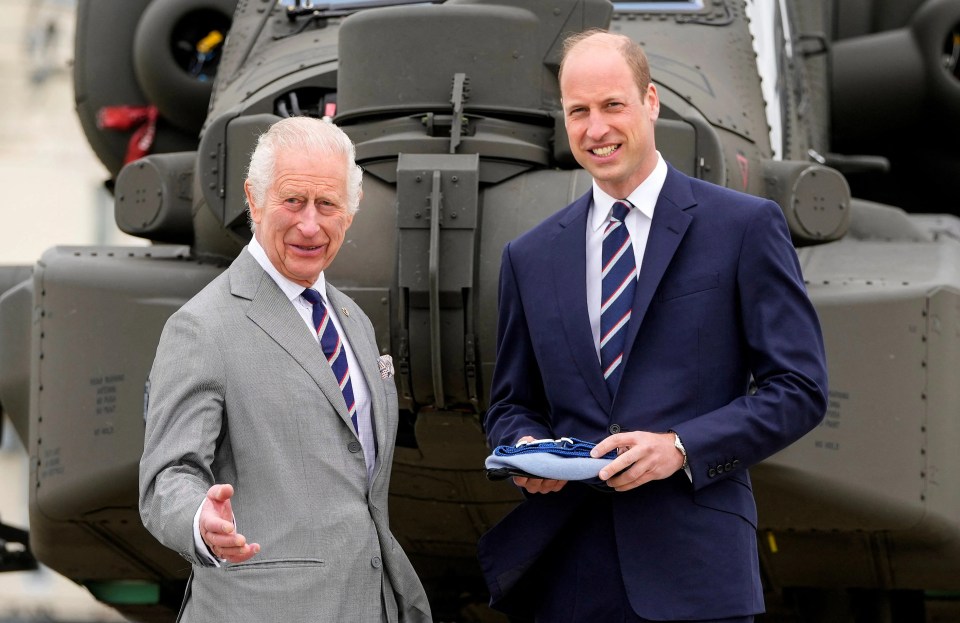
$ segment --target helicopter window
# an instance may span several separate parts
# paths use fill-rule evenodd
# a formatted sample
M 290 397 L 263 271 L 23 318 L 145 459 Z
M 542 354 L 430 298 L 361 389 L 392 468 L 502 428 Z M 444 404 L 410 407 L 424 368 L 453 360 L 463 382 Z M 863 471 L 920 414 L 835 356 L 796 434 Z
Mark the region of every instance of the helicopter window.
M 637 12 L 694 12 L 703 10 L 704 6 L 703 0 L 635 0 L 628 2 L 614 2 L 614 6 L 616 11 Z

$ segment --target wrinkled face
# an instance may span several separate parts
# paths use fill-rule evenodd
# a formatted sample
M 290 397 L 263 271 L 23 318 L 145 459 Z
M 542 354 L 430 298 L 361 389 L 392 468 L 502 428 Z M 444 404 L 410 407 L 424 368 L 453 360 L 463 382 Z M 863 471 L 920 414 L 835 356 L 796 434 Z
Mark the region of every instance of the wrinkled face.
M 342 245 L 346 232 L 353 220 L 353 215 L 349 213 L 346 169 L 348 160 L 342 155 L 291 152 L 287 149 L 277 153 L 273 184 L 268 188 L 262 205 L 256 204 L 248 182 L 244 185 L 252 220 L 256 225 L 255 236 L 274 266 L 287 278 L 306 287 L 312 286 L 325 268 L 330 265 Z
M 654 125 L 659 113 L 659 101 L 655 86 L 650 83 L 645 93 L 641 92 L 627 63 L 617 48 L 586 39 L 571 50 L 566 58 L 560 84 L 566 128 L 571 150 L 578 163 L 591 174 L 603 191 L 616 198 L 625 198 L 651 173 L 657 162 L 654 134 Z

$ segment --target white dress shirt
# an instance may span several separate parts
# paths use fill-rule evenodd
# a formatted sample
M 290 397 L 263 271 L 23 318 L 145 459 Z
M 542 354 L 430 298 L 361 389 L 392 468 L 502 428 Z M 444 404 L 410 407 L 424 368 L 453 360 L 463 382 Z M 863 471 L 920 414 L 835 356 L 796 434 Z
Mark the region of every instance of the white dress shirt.
M 340 337 L 342 345 L 346 353 L 351 383 L 356 404 L 358 436 L 363 448 L 368 474 L 368 480 L 372 477 L 376 456 L 376 450 L 371 418 L 371 399 L 368 386 L 338 318 L 337 310 L 331 308 L 326 292 L 325 275 L 321 272 L 318 279 L 312 288 L 319 292 L 325 304 L 331 312 L 330 317 Z M 248 245 L 249 252 L 278 285 L 297 310 L 312 335 L 319 345 L 319 337 L 316 333 L 312 317 L 312 304 L 302 297 L 304 286 L 293 282 L 281 274 L 271 262 L 260 244 L 254 236 Z
M 629 233 L 635 257 L 638 275 L 640 273 L 655 206 L 667 175 L 667 165 L 658 151 L 658 160 L 653 172 L 627 197 L 612 197 L 599 188 L 595 180 L 593 184 L 593 198 L 587 217 L 586 240 L 586 284 L 588 313 L 598 362 L 600 361 L 600 337 L 602 282 L 602 245 L 604 228 L 610 217 L 615 202 L 625 199 L 636 208 L 629 211 L 625 219 L 625 225 Z
M 649 176 L 626 198 L 612 198 L 593 183 L 593 197 L 587 218 L 586 245 L 586 275 L 588 311 L 598 363 L 600 359 L 600 335 L 602 284 L 602 249 L 603 231 L 612 211 L 614 202 L 625 199 L 636 208 L 630 210 L 625 219 L 625 224 L 629 233 L 639 275 L 641 269 L 655 207 L 666 178 L 667 165 L 658 151 L 658 162 Z M 692 473 L 688 464 L 683 470 L 692 483 Z

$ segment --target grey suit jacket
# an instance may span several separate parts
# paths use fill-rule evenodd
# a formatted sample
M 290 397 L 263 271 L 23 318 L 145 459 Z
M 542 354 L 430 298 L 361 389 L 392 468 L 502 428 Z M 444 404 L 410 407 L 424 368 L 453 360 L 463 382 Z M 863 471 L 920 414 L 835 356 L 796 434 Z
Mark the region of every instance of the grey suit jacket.
M 145 526 L 161 542 L 194 565 L 179 621 L 431 621 L 427 598 L 414 569 L 389 530 L 387 505 L 398 410 L 394 379 L 380 379 L 373 325 L 351 299 L 328 285 L 327 294 L 360 365 L 370 390 L 378 453 L 372 481 L 368 484 L 364 457 L 333 374 L 308 328 L 274 281 L 245 249 L 228 269 L 170 317 L 163 331 L 150 377 L 144 452 L 140 466 L 140 511 Z M 214 566 L 197 556 L 193 539 L 193 519 L 209 487 L 216 483 L 231 483 L 235 490 L 232 505 L 239 532 L 262 550 L 245 563 Z

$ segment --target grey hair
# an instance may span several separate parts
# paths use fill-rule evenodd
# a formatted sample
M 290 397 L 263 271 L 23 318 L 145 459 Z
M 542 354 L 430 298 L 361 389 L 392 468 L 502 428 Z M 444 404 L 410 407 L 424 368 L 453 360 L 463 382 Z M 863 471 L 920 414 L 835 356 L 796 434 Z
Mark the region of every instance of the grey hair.
M 261 206 L 265 200 L 267 191 L 273 181 L 278 150 L 285 149 L 331 155 L 344 155 L 347 159 L 347 207 L 350 214 L 354 214 L 358 209 L 362 191 L 362 170 L 355 162 L 355 146 L 343 131 L 332 123 L 315 118 L 303 116 L 285 118 L 273 124 L 267 131 L 260 135 L 249 163 L 247 175 L 254 201 Z M 250 220 L 251 230 L 255 230 L 255 224 Z

